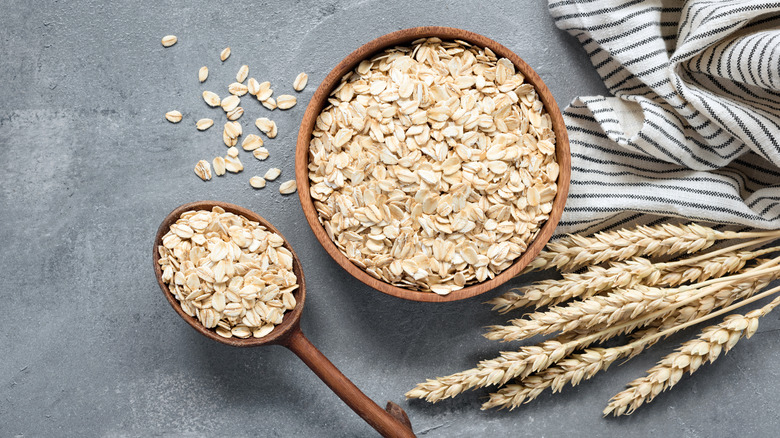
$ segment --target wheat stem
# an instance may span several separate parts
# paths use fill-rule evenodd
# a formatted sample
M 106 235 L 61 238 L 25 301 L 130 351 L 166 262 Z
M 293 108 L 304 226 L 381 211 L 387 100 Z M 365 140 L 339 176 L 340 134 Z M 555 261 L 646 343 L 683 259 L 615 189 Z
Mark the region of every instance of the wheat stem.
M 775 273 L 769 276 L 755 278 L 727 286 L 712 295 L 697 301 L 688 306 L 677 309 L 667 316 L 651 323 L 645 328 L 631 334 L 631 339 L 640 339 L 646 336 L 663 331 L 675 326 L 703 316 L 716 309 L 728 306 L 738 300 L 751 297 L 757 292 L 765 288 L 773 281 L 780 277 L 780 273 Z M 648 347 L 654 344 L 657 340 L 649 344 Z
M 775 237 L 780 237 L 780 230 L 767 230 L 769 231 L 751 232 L 741 232 L 727 231 L 721 232 L 721 239 L 747 239 L 752 238 Z
M 596 340 L 605 340 L 625 332 L 654 320 L 676 309 L 687 305 L 698 300 L 712 292 L 711 290 L 704 290 L 689 296 L 667 307 L 645 315 L 636 319 L 625 321 L 603 329 L 599 331 L 586 336 L 582 340 L 583 345 L 588 345 Z M 753 269 L 755 269 L 771 263 L 777 263 L 779 259 L 774 259 L 760 265 Z
M 743 279 L 756 277 L 780 271 L 780 266 L 762 268 L 767 264 L 775 262 L 768 262 L 743 273 L 709 280 L 698 284 L 666 289 L 636 285 L 633 289 L 622 290 L 603 296 L 596 296 L 569 305 L 552 307 L 547 312 L 535 312 L 521 319 L 509 320 L 510 325 L 493 325 L 484 336 L 492 340 L 512 341 L 527 338 L 541 334 L 547 334 L 559 331 L 565 333 L 576 329 L 608 324 L 627 319 L 633 319 L 646 312 L 669 310 L 676 308 L 681 295 L 690 291 L 689 295 L 693 294 L 699 297 L 715 292 L 721 288 L 720 283 L 732 284 Z
M 724 252 L 719 250 L 697 257 L 671 262 L 653 264 L 645 258 L 636 258 L 623 262 L 613 262 L 609 268 L 591 265 L 585 273 L 564 273 L 561 280 L 545 280 L 526 286 L 513 289 L 486 302 L 493 305 L 493 310 L 504 313 L 533 304 L 537 308 L 547 305 L 556 305 L 574 298 L 587 298 L 617 288 L 630 288 L 638 284 L 649 286 L 676 286 L 685 282 L 701 281 L 738 271 L 748 261 L 769 253 L 780 251 L 780 246 L 752 251 L 733 251 L 745 247 L 741 244 L 724 249 L 730 250 Z M 764 243 L 763 241 L 745 242 L 749 246 Z
M 647 320 L 653 320 L 668 310 L 664 309 L 637 320 L 628 321 L 587 335 L 578 334 L 562 335 L 555 339 L 546 341 L 534 346 L 523 347 L 517 352 L 503 352 L 495 359 L 483 360 L 474 368 L 447 376 L 427 380 L 406 393 L 406 397 L 424 399 L 434 403 L 457 395 L 469 389 L 504 384 L 513 378 L 526 376 L 546 369 L 579 348 L 584 348 L 599 340 L 607 339 L 622 333 L 625 328 Z M 628 344 L 625 348 L 632 349 L 637 348 L 646 342 L 665 336 L 675 329 L 671 329 L 664 332 L 652 335 L 645 339 Z M 685 305 L 699 297 L 694 296 L 681 302 L 677 306 Z M 691 323 L 687 324 L 676 329 L 687 327 Z
M 428 379 L 405 394 L 408 399 L 415 398 L 424 399 L 434 403 L 452 397 L 469 389 L 505 383 L 515 377 L 523 377 L 542 369 L 570 354 L 577 348 L 581 348 L 586 340 L 574 340 L 574 336 L 560 336 L 555 339 L 549 340 L 533 346 L 522 347 L 517 352 L 501 352 L 500 356 L 496 358 L 479 362 L 477 367 L 447 376 L 434 379 Z
M 668 329 L 650 336 L 642 342 L 650 341 L 670 335 L 678 331 L 730 312 L 746 305 L 780 292 L 780 286 L 779 286 L 736 303 L 717 311 Z
M 540 334 L 562 332 L 556 338 L 514 351 L 501 352 L 497 358 L 480 361 L 475 368 L 421 383 L 406 393 L 406 398 L 419 398 L 434 402 L 453 397 L 469 389 L 505 384 L 512 379 L 518 379 L 518 383 L 501 388 L 483 407 L 513 407 L 533 399 L 547 387 L 559 392 L 567 383 L 575 385 L 609 366 L 620 358 L 631 358 L 665 336 L 720 315 L 780 291 L 780 287 L 759 294 L 755 293 L 780 276 L 780 256 L 743 270 L 747 261 L 780 250 L 780 246 L 750 251 L 742 249 L 780 238 L 780 230 L 752 232 L 723 232 L 696 224 L 682 225 L 665 225 L 598 233 L 592 237 L 570 235 L 550 243 L 544 252 L 531 262 L 526 271 L 554 267 L 567 271 L 591 264 L 585 273 L 565 273 L 563 280 L 550 280 L 515 290 L 489 302 L 502 312 L 533 303 L 539 306 L 553 303 L 547 312 L 537 312 L 524 319 L 511 320 L 511 325 L 494 327 L 485 336 L 492 339 L 512 340 Z M 701 251 L 719 240 L 750 239 L 724 248 L 670 262 L 655 263 L 641 257 L 671 256 Z M 625 345 L 608 348 L 598 348 L 591 345 L 651 324 Z M 556 305 L 576 297 L 584 300 L 564 306 Z M 662 288 L 655 285 L 673 285 L 695 281 L 699 283 L 681 286 Z M 756 324 L 751 322 L 740 333 L 753 334 L 748 327 Z M 617 406 L 620 415 L 630 408 Z M 595 266 L 610 261 L 610 267 Z M 735 321 L 737 317 L 728 316 L 726 321 Z
M 629 415 L 645 403 L 651 402 L 658 394 L 672 387 L 681 379 L 685 372 L 692 374 L 706 361 L 712 362 L 718 358 L 721 352 L 728 352 L 743 337 L 749 338 L 757 331 L 759 318 L 767 314 L 780 304 L 780 296 L 763 307 L 743 315 L 729 315 L 722 323 L 705 328 L 698 337 L 683 344 L 676 352 L 666 356 L 654 367 L 649 370 L 647 375 L 631 382 L 627 389 L 613 396 L 604 411 L 604 415 Z M 780 286 L 729 307 L 737 308 L 780 291 Z M 706 319 L 725 313 L 726 309 L 706 316 Z
M 693 264 L 718 256 L 734 252 L 743 248 L 762 244 L 771 241 L 776 240 L 777 236 L 772 236 L 744 242 L 712 251 L 698 256 L 686 259 L 663 263 L 667 269 L 678 266 Z M 761 255 L 777 251 L 780 247 L 774 247 L 758 251 L 764 251 Z
M 659 277 L 657 269 L 649 260 L 642 258 L 636 258 L 625 262 L 617 263 L 608 268 L 597 266 L 591 266 L 585 273 L 564 273 L 561 280 L 546 280 L 511 290 L 501 296 L 491 299 L 487 303 L 493 305 L 493 309 L 503 313 L 526 306 L 533 303 L 537 308 L 548 304 L 555 305 L 576 298 L 586 298 L 601 292 L 616 288 L 629 288 L 641 282 L 650 276 Z
M 613 231 L 596 233 L 593 237 L 585 237 L 577 235 L 568 235 L 552 242 L 526 268 L 523 273 L 534 270 L 556 268 L 562 271 L 569 271 L 586 265 L 599 264 L 608 261 L 623 260 L 638 256 L 659 256 L 698 252 L 709 247 L 719 240 L 738 239 L 775 238 L 780 237 L 780 230 L 760 232 L 723 232 L 696 224 L 682 225 L 661 224 L 652 227 L 640 226 L 634 229 L 624 229 Z
M 489 395 L 489 399 L 481 405 L 482 410 L 493 408 L 507 408 L 511 410 L 538 397 L 546 389 L 551 387 L 553 392 L 561 391 L 568 382 L 574 387 L 583 380 L 590 379 L 601 370 L 605 370 L 619 358 L 626 356 L 630 353 L 630 347 L 626 346 L 619 347 L 586 349 L 581 353 L 574 354 L 561 360 L 552 366 L 538 373 L 524 378 L 513 384 L 509 384 Z
M 584 352 L 575 354 L 561 360 L 544 370 L 522 379 L 516 384 L 507 385 L 495 393 L 490 394 L 489 399 L 481 406 L 483 410 L 496 407 L 513 409 L 521 404 L 530 402 L 548 388 L 552 388 L 553 392 L 560 392 L 567 383 L 575 386 L 583 380 L 591 379 L 598 372 L 606 369 L 618 359 L 626 357 L 633 357 L 658 339 L 672 334 L 691 326 L 719 316 L 776 293 L 780 291 L 778 287 L 718 311 L 687 322 L 618 347 L 586 349 Z

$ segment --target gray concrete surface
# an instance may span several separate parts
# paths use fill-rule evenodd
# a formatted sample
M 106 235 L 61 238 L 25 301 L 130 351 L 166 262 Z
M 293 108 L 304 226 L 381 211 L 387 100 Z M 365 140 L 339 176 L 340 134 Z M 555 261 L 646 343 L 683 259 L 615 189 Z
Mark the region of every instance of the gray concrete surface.
M 536 402 L 511 412 L 481 412 L 478 408 L 487 391 L 480 390 L 437 405 L 403 401 L 403 393 L 420 380 L 465 369 L 503 348 L 480 337 L 485 325 L 505 321 L 480 303 L 518 282 L 472 300 L 438 305 L 400 301 L 370 289 L 345 274 L 318 245 L 295 197 L 282 199 L 275 184 L 261 192 L 250 189 L 247 178 L 275 165 L 283 170 L 282 179 L 293 178 L 294 140 L 307 101 L 331 67 L 360 44 L 390 31 L 418 25 L 447 25 L 473 30 L 504 43 L 536 68 L 563 107 L 577 94 L 603 94 L 603 87 L 578 43 L 555 28 L 542 1 L 369 1 L 171 2 L 5 1 L 0 4 L 0 288 L 0 436 L 197 437 L 201 436 L 342 437 L 374 436 L 372 430 L 347 408 L 293 354 L 281 348 L 235 349 L 204 339 L 177 317 L 159 291 L 150 266 L 152 238 L 161 219 L 178 204 L 199 199 L 219 199 L 252 208 L 277 225 L 301 256 L 309 286 L 303 331 L 343 372 L 376 401 L 394 400 L 406 409 L 420 437 L 557 436 L 776 436 L 780 424 L 775 406 L 780 383 L 778 315 L 768 315 L 756 337 L 628 419 L 602 419 L 600 413 L 608 398 L 676 346 L 680 336 L 561 395 L 544 395 Z M 294 110 L 272 113 L 281 134 L 267 144 L 272 156 L 266 163 L 246 157 L 246 171 L 203 184 L 191 171 L 196 161 L 223 153 L 219 128 L 200 133 L 192 126 L 197 118 L 221 116 L 204 105 L 199 94 L 204 88 L 224 93 L 241 63 L 251 66 L 251 76 L 271 81 L 279 95 L 301 70 L 311 77 Z M 242 126 L 249 133 L 254 118 L 270 114 L 258 104 L 247 101 Z M 163 120 L 164 112 L 178 108 L 186 120 L 177 126 Z M 197 69 L 208 64 L 212 73 L 204 87 L 197 82 Z M 168 50 L 159 45 L 161 36 L 177 34 L 180 42 Z M 233 55 L 222 65 L 217 56 L 224 46 L 232 47 Z

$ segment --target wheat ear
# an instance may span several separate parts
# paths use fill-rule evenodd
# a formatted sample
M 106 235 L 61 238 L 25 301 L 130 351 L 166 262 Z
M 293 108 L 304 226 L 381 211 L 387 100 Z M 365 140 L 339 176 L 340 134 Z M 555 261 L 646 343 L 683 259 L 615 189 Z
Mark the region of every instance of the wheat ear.
M 606 370 L 614 361 L 629 354 L 632 347 L 626 346 L 609 348 L 597 348 L 587 349 L 580 353 L 574 354 L 561 360 L 554 365 L 537 374 L 531 375 L 514 384 L 508 384 L 495 393 L 491 393 L 488 400 L 480 407 L 484 410 L 497 407 L 501 409 L 507 408 L 511 410 L 538 397 L 546 389 L 551 387 L 553 392 L 558 392 L 568 383 L 574 386 L 580 383 L 583 379 L 589 379 L 602 370 Z
M 644 314 L 666 309 L 672 310 L 676 304 L 694 296 L 701 298 L 717 291 L 726 285 L 745 279 L 778 271 L 780 267 L 765 268 L 763 264 L 741 274 L 712 279 L 693 285 L 666 289 L 638 285 L 631 289 L 619 290 L 604 296 L 595 296 L 580 302 L 572 303 L 568 305 L 552 307 L 545 312 L 536 312 L 528 315 L 524 318 L 510 320 L 510 325 L 491 326 L 484 336 L 492 340 L 512 341 L 560 331 L 564 333 L 577 329 L 587 328 L 599 325 L 606 325 L 629 319 L 633 320 Z
M 676 286 L 682 283 L 704 281 L 712 278 L 716 278 L 742 269 L 748 261 L 753 260 L 764 255 L 780 251 L 780 247 L 774 247 L 751 251 L 745 251 L 731 252 L 706 259 L 693 261 L 681 261 L 669 263 L 662 263 L 660 278 L 657 284 L 672 286 Z
M 712 258 L 696 257 L 691 259 L 655 264 L 644 258 L 636 258 L 622 262 L 613 262 L 609 268 L 591 265 L 585 273 L 564 273 L 561 280 L 546 280 L 512 290 L 487 302 L 493 305 L 493 310 L 504 313 L 533 304 L 536 308 L 547 305 L 556 305 L 574 298 L 587 298 L 602 292 L 617 288 L 630 288 L 638 284 L 649 286 L 676 286 L 686 282 L 702 281 L 738 271 L 750 260 L 780 250 L 780 246 L 753 251 L 734 251 L 744 244 L 732 246 L 732 251 L 714 251 Z M 745 243 L 749 245 L 760 244 L 775 238 L 767 238 Z
M 709 247 L 719 240 L 734 239 L 749 239 L 775 237 L 780 237 L 780 231 L 752 232 L 740 232 L 720 231 L 693 223 L 686 225 L 663 224 L 650 227 L 641 225 L 638 228 L 596 233 L 593 237 L 585 237 L 577 235 L 568 235 L 549 243 L 545 251 L 541 252 L 522 273 L 534 270 L 555 268 L 562 271 L 572 270 L 583 266 L 611 261 L 625 260 L 637 256 L 648 256 L 653 257 L 697 252 Z
M 676 352 L 666 356 L 654 367 L 649 370 L 647 375 L 630 383 L 627 389 L 613 396 L 603 412 L 605 416 L 611 414 L 615 416 L 629 415 L 645 403 L 651 402 L 658 394 L 674 386 L 686 372 L 691 374 L 707 361 L 714 362 L 722 352 L 728 352 L 743 337 L 750 338 L 757 330 L 760 317 L 764 316 L 780 304 L 780 296 L 765 306 L 742 315 L 729 315 L 722 323 L 705 328 L 697 338 L 684 343 Z M 780 291 L 780 286 L 753 298 L 758 299 Z M 746 304 L 750 299 L 738 304 Z
M 555 305 L 569 300 L 573 298 L 587 298 L 600 292 L 616 288 L 630 288 L 641 282 L 645 278 L 655 274 L 658 278 L 657 268 L 648 260 L 641 257 L 606 268 L 592 265 L 585 273 L 564 273 L 561 280 L 546 280 L 512 290 L 487 302 L 493 305 L 493 310 L 504 313 L 533 304 L 536 308 L 550 304 Z
M 751 297 L 759 291 L 765 288 L 773 281 L 780 278 L 780 272 L 776 272 L 768 276 L 749 279 L 736 284 L 728 285 L 714 294 L 703 298 L 687 306 L 677 309 L 669 315 L 650 324 L 646 327 L 630 334 L 631 339 L 638 339 L 664 331 L 670 328 L 704 316 L 716 309 L 726 307 L 739 300 Z M 659 339 L 646 346 L 648 347 L 656 343 Z
M 469 389 L 495 385 L 502 385 L 514 378 L 524 378 L 532 373 L 544 370 L 575 351 L 590 346 L 593 342 L 606 340 L 653 320 L 675 309 L 689 304 L 701 298 L 703 294 L 699 293 L 686 298 L 671 306 L 648 314 L 634 320 L 626 321 L 590 334 L 574 333 L 560 335 L 556 338 L 533 346 L 521 347 L 517 352 L 503 352 L 495 359 L 483 360 L 474 368 L 447 376 L 434 379 L 428 379 L 405 394 L 408 399 L 414 398 L 423 399 L 434 403 L 457 395 Z M 662 337 L 667 333 L 663 332 L 652 336 Z
M 495 393 L 490 394 L 489 399 L 482 406 L 482 410 L 496 407 L 513 409 L 521 404 L 530 402 L 548 388 L 552 388 L 552 392 L 560 392 L 568 382 L 574 387 L 583 380 L 591 379 L 598 372 L 606 369 L 617 360 L 623 358 L 631 358 L 661 338 L 672 334 L 683 329 L 731 311 L 742 306 L 780 291 L 779 287 L 719 311 L 657 333 L 651 334 L 625 345 L 616 347 L 587 349 L 582 353 L 574 354 L 559 361 L 555 364 L 538 373 L 522 379 L 516 384 L 507 385 Z M 773 307 L 778 304 L 774 302 L 767 305 Z M 774 301 L 780 302 L 780 298 Z
M 478 363 L 477 367 L 447 376 L 434 379 L 428 379 L 405 394 L 408 399 L 414 398 L 425 399 L 430 402 L 437 402 L 452 397 L 469 389 L 505 383 L 511 379 L 518 376 L 525 377 L 531 373 L 547 367 L 553 363 L 570 354 L 581 345 L 581 341 L 575 341 L 570 336 L 549 340 L 533 346 L 522 347 L 518 352 L 501 352 L 500 356 L 494 359 L 484 360 Z
M 568 333 L 532 346 L 525 346 L 514 352 L 501 352 L 499 357 L 479 362 L 477 367 L 447 376 L 430 379 L 417 385 L 404 395 L 409 399 L 414 398 L 423 399 L 434 403 L 457 395 L 469 389 L 493 385 L 502 385 L 516 377 L 522 378 L 547 368 L 576 350 L 590 346 L 594 342 L 609 339 L 635 327 L 643 321 L 651 321 L 666 313 L 665 309 L 635 320 L 621 323 L 590 334 L 576 333 Z M 680 307 L 699 297 L 695 296 L 680 302 Z
M 523 378 L 531 374 L 545 369 L 578 349 L 586 348 L 596 341 L 608 339 L 621 333 L 628 324 L 620 324 L 591 334 L 574 333 L 560 335 L 553 339 L 545 341 L 533 346 L 525 346 L 514 352 L 502 352 L 498 358 L 480 361 L 475 368 L 434 379 L 428 379 L 424 382 L 418 384 L 405 394 L 406 398 L 424 399 L 433 403 L 455 396 L 469 389 L 477 388 L 494 385 L 502 385 L 517 377 Z

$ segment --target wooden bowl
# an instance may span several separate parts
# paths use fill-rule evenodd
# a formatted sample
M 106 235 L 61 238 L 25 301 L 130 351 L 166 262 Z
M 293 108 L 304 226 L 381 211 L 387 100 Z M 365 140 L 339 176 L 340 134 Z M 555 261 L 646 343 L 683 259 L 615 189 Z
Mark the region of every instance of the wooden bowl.
M 539 253 L 549 240 L 561 217 L 568 193 L 570 178 L 570 154 L 568 137 L 561 113 L 551 93 L 536 72 L 517 55 L 502 45 L 484 36 L 464 30 L 446 27 L 417 27 L 397 31 L 380 37 L 363 45 L 342 60 L 324 79 L 314 94 L 303 117 L 298 136 L 295 162 L 296 180 L 301 204 L 307 220 L 315 235 L 326 251 L 339 265 L 368 286 L 390 295 L 409 300 L 429 302 L 443 302 L 459 300 L 479 295 L 504 283 L 518 274 Z M 521 256 L 508 268 L 493 278 L 444 295 L 401 288 L 375 278 L 354 264 L 342 253 L 328 236 L 320 222 L 310 194 L 310 183 L 308 174 L 309 146 L 316 119 L 326 105 L 330 93 L 340 82 L 342 77 L 364 60 L 383 50 L 399 45 L 405 45 L 424 37 L 438 37 L 444 40 L 460 40 L 492 50 L 497 56 L 509 59 L 525 77 L 527 82 L 533 85 L 551 119 L 556 137 L 557 161 L 560 167 L 558 182 L 558 191 L 548 218 L 535 239 Z

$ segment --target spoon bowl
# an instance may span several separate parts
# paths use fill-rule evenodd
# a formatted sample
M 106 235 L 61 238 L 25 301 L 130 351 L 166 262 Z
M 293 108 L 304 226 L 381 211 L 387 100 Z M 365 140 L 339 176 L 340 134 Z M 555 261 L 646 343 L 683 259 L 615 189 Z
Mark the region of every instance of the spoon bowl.
M 200 201 L 182 205 L 174 210 L 162 221 L 155 238 L 153 256 L 155 274 L 163 294 L 176 313 L 200 334 L 221 343 L 237 347 L 250 347 L 268 345 L 281 345 L 291 350 L 352 409 L 384 437 L 414 437 L 408 417 L 401 407 L 389 401 L 384 410 L 369 398 L 347 378 L 305 337 L 300 328 L 300 320 L 305 300 L 305 282 L 302 268 L 298 257 L 288 242 L 278 230 L 260 215 L 236 205 L 217 201 Z M 193 210 L 210 210 L 214 207 L 219 207 L 230 213 L 242 216 L 263 226 L 270 231 L 276 233 L 284 239 L 283 246 L 289 250 L 293 258 L 293 271 L 297 278 L 299 288 L 292 293 L 297 302 L 294 308 L 284 313 L 282 323 L 278 325 L 266 336 L 259 338 L 225 338 L 203 325 L 200 321 L 184 312 L 179 302 L 162 279 L 162 272 L 158 248 L 162 243 L 162 238 L 183 213 Z
M 199 201 L 182 205 L 174 210 L 164 219 L 159 228 L 155 239 L 154 256 L 155 275 L 166 299 L 173 308 L 187 323 L 204 336 L 221 343 L 237 347 L 248 347 L 283 344 L 288 338 L 299 326 L 306 295 L 305 281 L 299 258 L 282 234 L 264 218 L 249 210 L 236 205 L 217 201 Z M 284 240 L 283 246 L 293 254 L 293 272 L 296 276 L 299 288 L 292 293 L 296 301 L 296 306 L 291 310 L 284 313 L 282 324 L 277 325 L 267 336 L 259 338 L 251 337 L 244 339 L 234 337 L 226 338 L 219 335 L 212 329 L 207 328 L 196 318 L 184 312 L 179 302 L 162 279 L 162 270 L 159 263 L 160 256 L 157 247 L 161 244 L 163 236 L 169 231 L 171 225 L 177 221 L 183 213 L 193 210 L 210 210 L 214 207 L 219 207 L 230 213 L 245 217 L 250 220 L 257 222 L 268 230 L 281 236 Z

